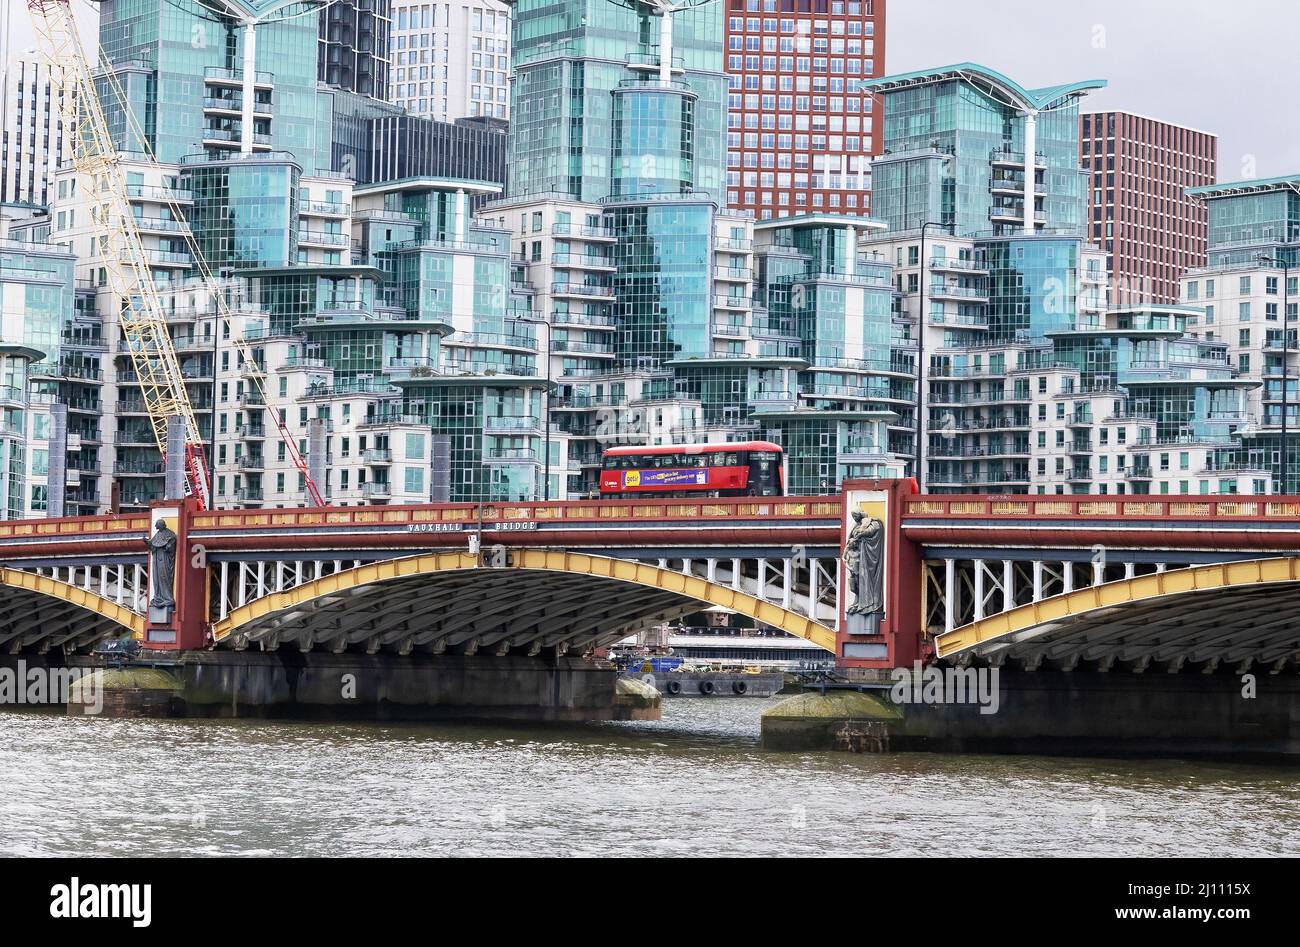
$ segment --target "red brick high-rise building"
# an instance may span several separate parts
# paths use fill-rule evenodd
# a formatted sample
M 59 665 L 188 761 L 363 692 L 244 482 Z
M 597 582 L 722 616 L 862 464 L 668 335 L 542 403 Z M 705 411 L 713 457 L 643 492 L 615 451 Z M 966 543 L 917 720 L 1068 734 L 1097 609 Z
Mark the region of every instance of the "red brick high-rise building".
M 1207 227 L 1205 207 L 1188 198 L 1185 188 L 1216 183 L 1217 135 L 1127 112 L 1111 111 L 1082 114 L 1080 143 L 1082 167 L 1088 172 L 1090 237 L 1107 251 L 1116 302 L 1178 303 L 1180 278 L 1187 269 L 1206 265 Z
M 728 206 L 753 212 L 758 220 L 818 212 L 866 215 L 870 208 L 870 160 L 879 153 L 881 136 L 872 96 L 857 91 L 861 80 L 885 74 L 885 0 L 727 0 L 726 67 L 730 78 L 727 158 Z

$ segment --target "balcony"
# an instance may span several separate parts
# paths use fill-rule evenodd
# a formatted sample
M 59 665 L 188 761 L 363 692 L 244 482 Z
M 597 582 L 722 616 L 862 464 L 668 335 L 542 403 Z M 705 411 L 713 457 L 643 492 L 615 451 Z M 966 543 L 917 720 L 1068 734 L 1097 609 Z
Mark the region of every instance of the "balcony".
M 613 316 L 597 315 L 591 315 L 556 311 L 552 315 L 552 324 L 556 326 L 572 325 L 598 329 L 615 329 L 616 325 Z
M 753 276 L 752 272 L 749 268 L 715 266 L 714 271 L 715 279 L 733 282 L 748 282 L 752 280 Z
M 113 442 L 119 447 L 157 447 L 157 441 L 152 428 L 143 426 L 124 426 L 115 433 Z
M 177 353 L 210 352 L 214 349 L 216 339 L 211 336 L 179 335 L 173 338 L 172 343 L 173 348 Z M 129 342 L 122 340 L 119 344 L 119 352 L 130 352 Z
M 933 257 L 930 262 L 930 268 L 935 271 L 943 272 L 948 271 L 978 275 L 987 275 L 990 271 L 986 263 L 977 260 L 948 257 Z
M 1023 210 L 1018 206 L 993 206 L 988 213 L 991 221 L 1013 221 L 1018 222 L 1023 221 Z M 1046 213 L 1042 211 L 1034 211 L 1034 223 L 1046 223 L 1047 217 Z
M 798 407 L 798 397 L 796 393 L 788 390 L 768 390 L 752 392 L 747 399 L 756 410 L 767 411 L 790 410 Z
M 994 193 L 1009 193 L 1020 194 L 1024 192 L 1025 181 L 1002 178 L 995 178 L 990 183 L 990 191 Z M 1046 194 L 1046 186 L 1042 183 L 1035 182 L 1034 190 L 1036 194 Z
M 299 205 L 299 213 L 303 216 L 335 217 L 346 218 L 351 215 L 351 205 L 347 203 L 323 202 L 301 201 Z M 408 223 L 411 219 L 406 215 L 400 215 Z
M 938 325 L 976 330 L 988 330 L 988 318 L 984 315 L 962 315 L 957 313 L 945 311 L 941 313 L 930 313 L 927 322 L 932 325 Z
M 391 488 L 389 482 L 375 481 L 371 481 L 361 485 L 362 497 L 369 499 L 387 499 L 391 498 Z
M 431 378 L 439 374 L 437 360 L 433 358 L 412 356 L 391 358 L 385 364 L 384 370 L 391 381 L 406 380 L 421 378 Z
M 206 96 L 203 101 L 203 108 L 205 112 L 217 112 L 226 115 L 242 115 L 243 103 L 242 97 L 238 96 L 228 97 L 220 97 Z M 273 116 L 273 107 L 271 103 L 259 101 L 255 99 L 253 105 L 253 112 L 256 117 L 267 118 Z
M 254 455 L 246 455 L 239 458 L 239 465 L 243 470 L 254 471 L 261 471 L 265 469 L 265 461 L 262 456 Z
M 583 298 L 610 298 L 614 295 L 611 287 L 591 284 L 567 282 L 556 282 L 551 284 L 551 295 L 556 296 L 567 296 Z
M 998 166 L 1006 166 L 1023 168 L 1026 162 L 1024 153 L 1003 149 L 992 149 L 990 156 L 991 163 Z M 1044 152 L 1035 152 L 1035 168 L 1046 168 L 1046 161 Z
M 578 237 L 585 240 L 602 241 L 615 241 L 618 237 L 612 229 L 598 226 L 578 226 L 573 224 L 555 223 L 551 229 L 551 233 L 556 236 L 573 237 Z
M 173 252 L 154 249 L 144 249 L 143 254 L 147 262 L 152 266 L 167 267 L 190 268 L 193 264 L 193 259 L 189 253 Z M 124 250 L 122 259 L 129 263 Z
M 114 474 L 122 476 L 161 476 L 165 473 L 164 464 L 160 461 L 115 461 L 113 468 Z
M 490 433 L 501 433 L 520 432 L 535 433 L 540 432 L 540 422 L 537 417 L 529 416 L 490 416 L 485 419 L 485 432 Z
M 933 300 L 942 300 L 947 299 L 978 303 L 987 303 L 990 297 L 987 291 L 979 288 L 954 285 L 950 284 L 936 285 L 929 286 L 927 291 L 929 298 Z
M 135 216 L 134 220 L 138 229 L 144 233 L 172 233 L 183 234 L 187 228 L 181 221 L 168 218 Z
M 596 255 L 557 252 L 552 255 L 552 265 L 557 268 L 577 268 L 612 271 L 616 269 L 614 262 L 609 258 Z
M 863 441 L 851 440 L 841 446 L 836 461 L 846 464 L 879 464 L 891 462 L 893 458 L 872 441 Z
M 193 203 L 193 196 L 191 190 L 162 186 L 154 186 L 138 184 L 128 184 L 126 187 L 128 198 L 135 202 L 149 201 L 163 203 Z
M 610 343 L 578 341 L 565 339 L 555 339 L 551 347 L 551 353 L 556 354 L 569 354 L 593 357 L 603 357 L 614 358 L 615 354 Z
M 299 245 L 347 248 L 350 244 L 350 235 L 339 232 L 311 231 L 299 231 L 298 239 Z
M 538 456 L 537 451 L 531 448 L 489 448 L 486 452 L 486 461 L 491 464 L 536 464 L 540 462 Z
M 369 448 L 361 452 L 361 459 L 363 463 L 371 465 L 387 465 L 392 463 L 392 451 L 388 449 Z
M 266 430 L 263 424 L 257 424 L 245 423 L 236 426 L 236 432 L 239 437 L 246 440 L 263 439 L 266 437 Z
M 216 67 L 207 67 L 204 71 L 204 82 L 214 85 L 242 87 L 243 83 L 243 71 L 239 70 Z M 274 80 L 273 73 L 258 71 L 254 73 L 254 87 L 271 88 Z
M 804 386 L 800 391 L 804 396 L 820 399 L 878 400 L 890 398 L 890 390 L 888 384 L 882 385 L 870 384 L 864 385 L 816 384 Z M 942 403 L 942 398 L 930 398 L 930 404 Z M 961 400 L 953 403 L 962 403 Z
M 207 127 L 202 130 L 202 138 L 205 145 L 217 147 L 227 147 L 238 148 L 242 142 L 242 134 L 239 130 Z M 266 134 L 254 132 L 253 137 L 253 149 L 269 153 L 271 149 L 271 136 Z

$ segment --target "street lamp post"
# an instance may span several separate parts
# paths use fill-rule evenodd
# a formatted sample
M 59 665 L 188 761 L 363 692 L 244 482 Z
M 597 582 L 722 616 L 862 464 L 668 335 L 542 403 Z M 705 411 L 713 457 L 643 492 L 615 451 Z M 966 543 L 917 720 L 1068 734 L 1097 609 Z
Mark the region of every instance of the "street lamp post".
M 916 414 L 914 454 L 914 474 L 919 492 L 924 492 L 923 447 L 926 435 L 923 395 L 925 382 L 924 356 L 925 298 L 927 269 L 926 252 L 926 236 L 929 227 L 947 227 L 942 222 L 926 221 L 921 226 L 920 255 L 919 259 L 920 273 L 918 280 L 919 293 L 917 331 L 917 353 L 915 407 Z
M 1287 494 L 1289 489 L 1288 424 L 1289 395 L 1288 390 L 1289 334 L 1288 317 L 1290 264 L 1279 257 L 1257 256 L 1258 261 L 1281 269 L 1283 274 L 1282 283 L 1282 327 L 1283 331 L 1282 392 L 1280 441 L 1280 489 L 1283 494 Z

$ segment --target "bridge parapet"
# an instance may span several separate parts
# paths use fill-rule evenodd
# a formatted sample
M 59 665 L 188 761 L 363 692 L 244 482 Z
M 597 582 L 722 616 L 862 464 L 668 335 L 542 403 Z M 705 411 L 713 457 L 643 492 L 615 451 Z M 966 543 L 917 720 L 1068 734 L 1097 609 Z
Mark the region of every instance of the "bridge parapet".
M 903 524 L 907 538 L 930 549 L 956 546 L 1046 550 L 1100 546 L 1113 549 L 1242 550 L 1255 557 L 1261 550 L 1287 552 L 1300 548 L 1300 497 L 1089 496 L 952 496 L 911 497 L 904 501 Z

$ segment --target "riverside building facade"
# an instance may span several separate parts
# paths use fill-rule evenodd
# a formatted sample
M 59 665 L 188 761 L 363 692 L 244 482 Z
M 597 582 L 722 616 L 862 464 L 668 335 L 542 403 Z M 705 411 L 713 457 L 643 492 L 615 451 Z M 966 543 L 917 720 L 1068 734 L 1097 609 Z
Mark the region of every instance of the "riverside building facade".
M 985 66 L 967 63 L 868 81 L 883 100 L 884 150 L 873 168 L 875 215 L 889 226 L 864 245 L 893 264 L 898 318 L 919 341 L 926 382 L 922 387 L 919 468 L 924 489 L 936 492 L 1103 494 L 1265 492 L 1267 484 L 1257 470 L 1224 470 L 1216 461 L 1218 450 L 1233 443 L 1248 421 L 1249 392 L 1260 383 L 1239 374 L 1222 340 L 1197 338 L 1188 331 L 1202 315 L 1198 309 L 1110 299 L 1105 251 L 1087 240 L 1087 172 L 1079 167 L 1079 101 L 1098 80 L 1031 90 Z
M 1105 252 L 1085 240 L 1086 175 L 1078 166 L 1078 100 L 1095 82 L 1032 90 L 973 64 L 876 81 L 885 119 L 875 218 L 821 211 L 763 220 L 727 206 L 723 5 L 682 9 L 669 24 L 648 4 L 515 2 L 515 73 L 509 190 L 466 148 L 460 161 L 411 153 L 399 109 L 371 97 L 316 84 L 318 35 L 307 17 L 258 26 L 251 103 L 244 103 L 245 28 L 232 17 L 201 51 L 184 44 L 183 22 L 164 16 L 153 40 L 128 27 L 165 0 L 112 0 L 103 4 L 102 44 L 131 102 L 169 104 L 142 127 L 159 161 L 149 161 L 119 120 L 126 183 L 210 458 L 215 502 L 222 507 L 298 506 L 308 498 L 277 430 L 286 427 L 332 504 L 580 498 L 595 492 L 604 447 L 774 440 L 785 447 L 789 493 L 834 492 L 844 478 L 917 475 L 926 490 L 1058 493 L 1264 492 L 1269 479 L 1236 458 L 1257 382 L 1239 369 L 1224 339 L 1196 333 L 1208 315 L 1201 306 L 1115 306 L 1106 296 Z M 80 181 L 65 169 L 54 178 L 48 215 L 12 224 L 4 272 L 4 371 L 19 399 L 7 405 L 8 516 L 141 508 L 162 495 L 162 469 Z M 181 208 L 234 316 L 220 319 L 176 216 Z M 201 110 L 167 99 L 185 84 L 203 87 Z M 50 325 L 15 319 L 36 309 Z
M 1182 303 L 1202 310 L 1192 332 L 1200 339 L 1213 340 L 1226 347 L 1228 359 L 1241 375 L 1256 379 L 1249 403 L 1250 424 L 1244 429 L 1240 444 L 1216 455 L 1222 469 L 1261 471 L 1277 492 L 1293 493 L 1300 489 L 1300 348 L 1297 338 L 1300 309 L 1300 174 L 1190 188 L 1189 196 L 1204 204 L 1208 220 L 1207 265 L 1187 271 L 1180 282 Z
M 724 165 L 726 84 L 723 62 L 724 8 L 720 3 L 684 8 L 666 25 L 652 4 L 555 4 L 521 0 L 514 4 L 516 74 L 510 143 L 511 193 L 484 208 L 480 216 L 512 231 L 513 282 L 530 300 L 525 319 L 538 323 L 555 387 L 551 411 L 556 428 L 570 442 L 568 494 L 585 496 L 596 490 L 601 449 L 620 443 L 679 444 L 772 438 L 786 446 L 790 492 L 813 493 L 835 488 L 846 476 L 899 476 L 906 462 L 889 452 L 890 426 L 909 423 L 911 366 L 904 353 L 895 358 L 888 267 L 859 257 L 858 236 L 875 222 L 828 211 L 762 221 L 727 207 Z

